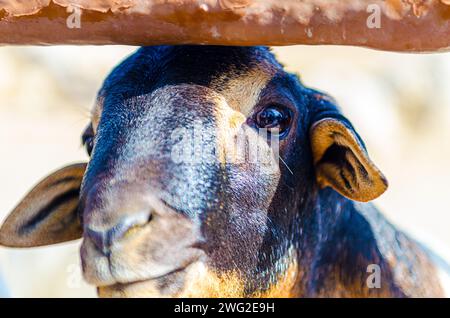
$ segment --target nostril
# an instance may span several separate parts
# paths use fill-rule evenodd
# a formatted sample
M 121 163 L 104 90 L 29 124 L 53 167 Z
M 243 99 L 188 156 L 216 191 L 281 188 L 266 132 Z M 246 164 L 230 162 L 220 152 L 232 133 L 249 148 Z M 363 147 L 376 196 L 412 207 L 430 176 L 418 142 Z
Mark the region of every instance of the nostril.
M 150 211 L 146 212 L 136 213 L 135 214 L 128 216 L 121 221 L 116 227 L 115 235 L 114 235 L 113 239 L 117 239 L 123 237 L 127 237 L 139 231 L 153 219 L 153 213 Z
M 87 235 L 90 239 L 105 256 L 108 256 L 110 252 L 110 243 L 107 232 L 97 231 L 93 230 L 89 228 L 86 228 L 85 231 Z
M 116 242 L 120 241 L 120 239 L 131 236 L 131 235 L 141 231 L 144 226 L 153 220 L 153 213 L 150 211 L 146 212 L 141 212 L 131 214 L 124 217 L 116 224 L 103 229 L 95 229 L 88 227 L 85 228 L 85 233 L 90 239 L 104 255 L 108 256 L 110 252 L 111 246 Z
M 153 215 L 154 215 L 153 211 L 150 211 L 147 219 L 147 223 L 150 223 L 153 219 Z
M 124 223 L 128 224 L 131 227 L 140 227 L 144 226 L 153 220 L 155 214 L 153 209 L 148 209 L 150 210 L 135 213 L 126 217 L 124 221 Z

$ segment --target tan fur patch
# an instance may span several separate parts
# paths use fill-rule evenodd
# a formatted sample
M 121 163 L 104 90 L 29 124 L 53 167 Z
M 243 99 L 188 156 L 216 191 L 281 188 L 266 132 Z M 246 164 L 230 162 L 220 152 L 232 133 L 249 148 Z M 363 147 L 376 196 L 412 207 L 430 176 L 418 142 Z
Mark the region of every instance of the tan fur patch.
M 253 129 L 245 125 L 246 121 L 246 116 L 240 112 L 233 109 L 223 97 L 217 97 L 216 102 L 216 109 L 215 113 L 217 126 L 217 141 L 216 139 L 217 154 L 219 161 L 223 166 L 225 163 L 242 164 L 257 164 L 260 168 L 264 168 L 267 173 L 273 175 L 277 178 L 281 177 L 277 156 L 278 150 L 272 149 L 268 144 L 266 135 L 260 135 Z
M 229 105 L 235 110 L 241 112 L 245 117 L 249 116 L 257 103 L 261 92 L 264 89 L 275 73 L 274 68 L 264 67 L 258 67 L 250 70 L 244 75 L 237 77 L 233 77 L 233 75 L 228 74 L 224 74 L 212 82 L 212 87 L 216 88 L 218 92 L 222 94 L 226 99 Z
M 237 272 L 217 273 L 209 269 L 203 264 L 199 264 L 191 269 L 186 278 L 187 283 L 183 291 L 177 297 L 183 297 L 216 298 L 241 298 L 245 297 L 256 298 L 289 298 L 298 297 L 296 287 L 299 276 L 298 265 L 296 261 L 292 261 L 287 270 L 276 279 L 276 283 L 271 286 L 267 290 L 249 295 L 245 295 L 245 283 Z
M 235 143 L 236 137 L 240 132 L 242 126 L 246 120 L 245 116 L 241 113 L 231 108 L 223 97 L 216 97 L 215 100 L 217 106 L 215 112 L 217 127 L 217 153 L 219 161 L 223 165 L 227 162 L 237 162 L 238 158 L 238 150 Z
M 244 283 L 240 277 L 235 272 L 223 273 L 216 273 L 209 269 L 202 263 L 198 263 L 190 269 L 185 278 L 186 285 L 181 293 L 176 296 L 181 297 L 217 298 L 239 298 L 244 297 Z
M 292 261 L 286 271 L 286 272 L 279 276 L 276 283 L 273 285 L 266 291 L 254 294 L 252 297 L 259 298 L 291 298 L 300 297 L 299 292 L 297 287 L 301 278 L 301 273 L 299 270 L 297 261 Z

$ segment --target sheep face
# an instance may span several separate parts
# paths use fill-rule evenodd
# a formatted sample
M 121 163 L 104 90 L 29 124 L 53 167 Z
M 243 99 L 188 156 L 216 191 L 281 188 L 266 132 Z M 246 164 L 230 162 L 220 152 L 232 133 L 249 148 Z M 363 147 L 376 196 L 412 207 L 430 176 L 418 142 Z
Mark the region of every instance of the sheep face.
M 85 280 L 98 287 L 99 296 L 295 296 L 305 263 L 311 257 L 306 242 L 312 243 L 318 230 L 312 224 L 318 217 L 317 194 L 322 188 L 331 187 L 340 194 L 354 200 L 369 201 L 386 190 L 386 180 L 369 159 L 362 142 L 348 121 L 339 112 L 329 97 L 303 86 L 295 76 L 284 71 L 267 48 L 255 47 L 179 46 L 141 48 L 112 71 L 99 92 L 90 123 L 82 137 L 91 157 L 89 163 L 69 166 L 51 175 L 37 186 L 12 213 L 0 231 L 0 244 L 12 246 L 28 246 L 45 245 L 82 237 L 81 256 Z

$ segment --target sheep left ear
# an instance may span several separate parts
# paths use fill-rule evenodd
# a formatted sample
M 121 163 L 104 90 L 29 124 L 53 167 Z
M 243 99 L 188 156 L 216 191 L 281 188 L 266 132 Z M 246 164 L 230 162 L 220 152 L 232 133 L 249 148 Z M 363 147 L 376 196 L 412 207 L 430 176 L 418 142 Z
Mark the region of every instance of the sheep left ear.
M 17 247 L 29 247 L 49 245 L 68 241 L 80 238 L 82 234 L 82 228 L 78 216 L 79 192 L 86 166 L 85 162 L 67 166 L 51 174 L 39 183 L 31 190 L 6 219 L 0 230 L 0 246 Z
M 311 126 L 310 133 L 310 137 L 317 182 L 322 187 L 330 186 L 340 194 L 353 200 L 365 202 L 372 200 L 376 198 L 386 191 L 388 184 L 386 178 L 370 159 L 366 150 L 353 128 L 339 117 L 335 118 L 330 117 L 321 119 Z

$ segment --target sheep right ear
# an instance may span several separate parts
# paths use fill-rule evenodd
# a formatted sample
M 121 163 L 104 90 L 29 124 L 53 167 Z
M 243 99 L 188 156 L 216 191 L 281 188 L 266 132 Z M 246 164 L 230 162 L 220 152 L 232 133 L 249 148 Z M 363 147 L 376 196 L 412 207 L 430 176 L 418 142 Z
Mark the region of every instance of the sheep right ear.
M 335 102 L 326 95 L 316 93 L 313 96 L 313 121 L 310 131 L 310 138 L 317 181 L 320 187 L 331 187 L 340 194 L 350 199 L 363 202 L 367 202 L 376 198 L 386 191 L 388 184 L 386 179 L 382 173 L 371 160 L 367 152 L 363 142 L 350 123 L 338 110 Z
M 80 238 L 82 234 L 82 229 L 78 215 L 79 194 L 82 181 L 87 164 L 85 163 L 80 163 L 65 167 L 51 174 L 33 188 L 10 214 L 0 229 L 0 245 L 12 247 L 30 247 L 48 245 L 63 242 Z

